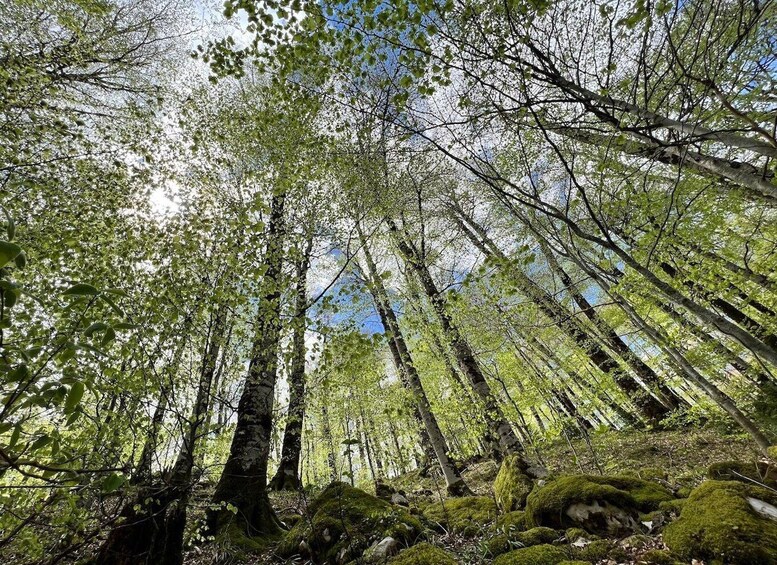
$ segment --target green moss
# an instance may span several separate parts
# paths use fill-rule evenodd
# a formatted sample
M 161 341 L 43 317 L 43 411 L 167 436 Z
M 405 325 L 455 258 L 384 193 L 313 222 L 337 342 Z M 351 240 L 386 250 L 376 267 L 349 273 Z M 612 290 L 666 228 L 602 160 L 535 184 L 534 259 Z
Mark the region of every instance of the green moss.
M 299 522 L 303 517 L 299 514 L 284 514 L 279 516 L 280 521 L 284 524 L 289 528 L 291 528 Z
M 496 523 L 496 528 L 502 531 L 522 531 L 527 528 L 526 521 L 526 516 L 524 511 L 513 511 L 498 517 Z
M 589 562 L 585 561 L 575 560 L 565 560 L 560 562 L 556 565 L 589 565 Z
M 659 511 L 668 517 L 677 516 L 681 513 L 683 507 L 687 501 L 687 498 L 681 498 L 662 502 L 659 506 Z
M 772 565 L 777 563 L 777 522 L 762 517 L 753 510 L 745 497 L 752 497 L 776 504 L 775 494 L 765 489 L 734 481 L 707 481 L 692 492 L 678 519 L 666 527 L 663 540 L 671 550 L 686 560 L 695 559 L 710 561 L 721 561 L 731 565 Z
M 741 481 L 749 484 L 754 481 L 762 484 L 771 488 L 777 488 L 777 468 L 773 467 L 762 461 L 746 462 L 728 461 L 711 464 L 707 471 L 707 477 L 712 480 L 733 481 Z
M 503 512 L 520 509 L 524 506 L 527 496 L 534 486 L 532 480 L 525 473 L 525 467 L 524 463 L 520 457 L 516 455 L 510 455 L 505 458 L 502 463 L 500 469 L 494 482 L 493 487 L 496 503 Z
M 522 545 L 527 547 L 537 545 L 550 543 L 556 540 L 559 536 L 556 530 L 545 527 L 536 527 L 526 531 L 515 534 L 515 539 Z
M 515 547 L 511 543 L 511 537 L 507 534 L 498 534 L 486 540 L 483 544 L 483 549 L 486 555 L 493 558 L 508 552 Z
M 308 506 L 308 515 L 301 520 L 286 534 L 277 551 L 284 558 L 300 553 L 300 543 L 304 541 L 316 562 L 323 563 L 333 560 L 343 549 L 342 561 L 357 558 L 374 541 L 390 536 L 406 546 L 415 541 L 424 529 L 419 520 L 400 508 L 360 490 L 340 482 L 333 482 Z
M 497 513 L 496 503 L 490 497 L 462 497 L 448 499 L 442 502 L 429 505 L 424 511 L 424 515 L 427 519 L 439 524 L 447 530 L 469 536 L 474 536 L 479 534 L 491 523 L 496 519 Z
M 566 511 L 573 504 L 607 503 L 620 509 L 631 515 L 636 519 L 638 510 L 644 512 L 656 509 L 661 502 L 673 499 L 671 492 L 657 484 L 635 478 L 622 476 L 608 477 L 584 475 L 572 475 L 558 478 L 547 483 L 544 487 L 534 490 L 527 499 L 527 525 L 542 525 L 558 528 L 581 526 L 567 516 Z
M 673 565 L 677 562 L 670 552 L 665 550 L 650 550 L 641 555 L 640 562 L 644 563 L 647 565 Z
M 457 565 L 457 562 L 452 555 L 440 548 L 426 543 L 421 543 L 402 551 L 387 562 L 392 565 Z
M 557 565 L 569 557 L 562 548 L 547 544 L 515 550 L 495 558 L 494 565 Z
M 595 540 L 576 551 L 576 558 L 587 562 L 596 563 L 609 557 L 617 548 L 610 540 Z
M 578 528 L 570 528 L 565 531 L 565 536 L 568 542 L 572 543 L 582 538 L 590 539 L 591 537 L 584 529 Z

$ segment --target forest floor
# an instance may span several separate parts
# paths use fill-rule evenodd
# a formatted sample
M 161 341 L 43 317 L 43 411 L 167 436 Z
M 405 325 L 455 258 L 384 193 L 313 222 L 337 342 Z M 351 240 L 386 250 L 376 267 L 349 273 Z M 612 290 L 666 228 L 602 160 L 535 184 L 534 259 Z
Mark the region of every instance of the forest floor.
M 579 439 L 553 443 L 542 448 L 542 461 L 554 476 L 581 474 L 594 475 L 624 475 L 660 481 L 682 497 L 707 478 L 707 470 L 711 464 L 729 461 L 753 461 L 758 456 L 750 441 L 740 436 L 721 434 L 721 429 L 685 429 L 676 431 L 648 432 L 606 432 L 591 435 L 590 442 Z M 623 563 L 636 564 L 691 563 L 654 551 L 665 549 L 660 528 L 645 528 L 645 535 L 610 537 L 607 543 L 610 549 L 597 556 L 595 551 L 588 551 L 584 560 L 569 563 L 589 563 L 613 565 Z M 423 536 L 428 543 L 446 550 L 462 565 L 495 563 L 488 544 L 495 534 L 492 523 L 483 525 L 482 530 L 456 532 L 451 528 L 428 531 Z M 422 477 L 417 470 L 386 481 L 391 488 L 402 493 L 408 500 L 411 514 L 421 516 L 427 508 L 445 498 L 445 485 L 433 476 Z M 476 496 L 494 498 L 493 484 L 499 469 L 498 464 L 490 459 L 468 464 L 462 475 Z M 271 493 L 271 499 L 280 517 L 306 513 L 306 506 L 322 489 L 311 488 L 302 495 L 298 493 Z M 231 556 L 230 562 L 261 563 L 309 563 L 300 557 L 285 559 L 278 557 L 274 546 L 264 551 Z M 213 563 L 212 550 L 205 546 L 196 551 L 188 552 L 186 563 Z M 559 529 L 557 544 L 569 543 L 573 540 L 565 540 L 563 531 Z M 436 565 L 437 560 L 422 560 L 409 563 Z M 374 493 L 374 486 L 364 486 L 365 490 Z M 696 565 L 705 562 L 693 560 Z M 364 562 L 358 558 L 354 563 Z

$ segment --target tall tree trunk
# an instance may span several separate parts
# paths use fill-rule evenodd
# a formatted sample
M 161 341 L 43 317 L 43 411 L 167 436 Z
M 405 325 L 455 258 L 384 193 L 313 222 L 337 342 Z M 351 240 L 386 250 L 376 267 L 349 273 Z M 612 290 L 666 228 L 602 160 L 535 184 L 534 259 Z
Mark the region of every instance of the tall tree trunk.
M 595 365 L 604 373 L 611 376 L 616 385 L 624 392 L 640 411 L 646 420 L 656 425 L 670 413 L 670 408 L 664 405 L 639 384 L 631 375 L 622 370 L 618 362 L 581 328 L 577 322 L 556 300 L 518 268 L 510 268 L 510 272 L 517 280 L 519 286 L 546 316 L 584 351 Z M 454 215 L 454 220 L 465 235 L 487 256 L 495 258 L 508 267 L 511 263 L 509 259 L 476 223 L 467 219 Z
M 490 415 L 493 427 L 492 432 L 498 437 L 501 455 L 515 454 L 522 457 L 523 450 L 517 436 L 502 412 L 493 394 L 469 345 L 464 339 L 448 313 L 446 300 L 435 284 L 425 262 L 417 250 L 402 234 L 394 221 L 387 217 L 386 223 L 395 239 L 398 249 L 408 265 L 415 273 L 437 316 L 443 333 L 447 340 L 453 354 L 458 362 L 463 374 L 467 376 L 473 389 L 482 399 L 486 413 Z M 526 469 L 532 468 L 528 462 L 522 461 Z
M 180 565 L 183 561 L 183 545 L 189 495 L 191 490 L 196 448 L 208 410 L 212 383 L 224 329 L 225 309 L 221 307 L 211 319 L 200 371 L 197 393 L 190 420 L 186 423 L 180 451 L 170 474 L 159 483 L 147 480 L 141 485 L 136 499 L 125 505 L 121 512 L 122 522 L 111 531 L 93 563 L 100 565 L 129 565 L 138 563 Z
M 306 357 L 305 338 L 307 307 L 307 275 L 313 243 L 313 233 L 312 228 L 308 235 L 305 248 L 296 264 L 296 292 L 293 325 L 291 370 L 289 376 L 289 404 L 282 445 L 280 463 L 275 475 L 268 485 L 269 490 L 298 490 L 301 486 L 299 471 L 302 432 L 305 410 L 305 367 Z
M 601 317 L 592 304 L 588 301 L 557 260 L 555 256 L 543 240 L 539 240 L 540 247 L 552 271 L 556 273 L 584 314 L 602 334 L 608 347 L 617 353 L 631 368 L 640 380 L 647 385 L 663 404 L 672 409 L 687 407 L 687 403 L 666 385 L 663 381 L 623 340 L 605 320 Z
M 573 259 L 577 265 L 596 281 L 612 300 L 616 301 L 631 319 L 638 329 L 644 332 L 681 368 L 688 379 L 701 389 L 748 434 L 749 434 L 761 451 L 765 453 L 771 442 L 751 419 L 746 416 L 736 405 L 734 401 L 697 371 L 679 350 L 664 336 L 639 315 L 629 302 L 612 291 L 606 281 L 594 270 L 585 266 L 581 261 Z
M 275 384 L 277 376 L 278 352 L 280 333 L 280 304 L 285 223 L 284 218 L 285 192 L 278 192 L 273 195 L 267 238 L 267 246 L 264 260 L 266 267 L 255 324 L 255 332 L 247 376 L 237 411 L 237 422 L 228 458 L 212 498 L 217 507 L 208 512 L 209 529 L 213 532 L 234 528 L 249 536 L 279 534 L 281 525 L 272 508 L 266 491 L 267 469 L 270 448 Z
M 381 321 L 384 326 L 395 366 L 405 385 L 413 395 L 417 411 L 419 413 L 422 425 L 445 480 L 448 492 L 455 495 L 462 495 L 471 493 L 456 467 L 450 459 L 448 445 L 435 417 L 396 316 L 365 237 L 358 222 L 356 225 L 369 276 L 368 285 Z

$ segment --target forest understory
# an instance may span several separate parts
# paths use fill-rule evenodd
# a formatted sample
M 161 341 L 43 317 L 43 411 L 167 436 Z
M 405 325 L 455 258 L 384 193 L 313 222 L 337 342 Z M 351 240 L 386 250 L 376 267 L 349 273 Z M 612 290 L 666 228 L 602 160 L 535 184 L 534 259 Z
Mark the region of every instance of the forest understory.
M 0 558 L 10 565 L 156 565 L 264 563 L 327 565 L 672 565 L 777 565 L 777 0 L 0 0 Z

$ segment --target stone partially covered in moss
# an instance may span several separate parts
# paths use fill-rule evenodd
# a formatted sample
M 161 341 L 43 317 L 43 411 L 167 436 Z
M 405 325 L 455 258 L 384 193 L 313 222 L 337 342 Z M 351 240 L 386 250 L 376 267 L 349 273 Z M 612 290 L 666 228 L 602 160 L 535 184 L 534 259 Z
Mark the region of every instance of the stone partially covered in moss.
M 284 557 L 300 554 L 311 557 L 318 563 L 342 563 L 360 556 L 365 549 L 374 542 L 390 536 L 406 547 L 415 541 L 423 531 L 422 523 L 404 510 L 365 492 L 341 482 L 333 482 L 308 506 L 308 515 L 301 520 L 288 532 L 276 551 Z
M 664 541 L 673 552 L 686 560 L 696 559 L 733 565 L 777 565 L 777 522 L 759 514 L 754 507 L 759 501 L 771 505 L 777 504 L 777 495 L 765 489 L 735 481 L 716 481 L 708 480 L 695 489 L 683 507 L 679 518 L 664 529 Z
M 570 558 L 565 550 L 559 547 L 547 544 L 544 544 L 515 550 L 497 557 L 494 562 L 494 565 L 557 565 L 561 562 Z
M 712 464 L 708 469 L 707 476 L 711 480 L 734 481 L 740 481 L 750 484 L 754 482 L 759 483 L 771 488 L 777 488 L 777 467 L 772 466 L 762 461 L 747 462 L 729 461 Z
M 566 538 L 569 543 L 573 543 L 579 539 L 590 539 L 591 537 L 589 533 L 584 530 L 580 528 L 570 528 L 566 530 L 565 535 Z
M 303 517 L 299 514 L 284 514 L 279 516 L 279 520 L 288 528 L 291 528 L 299 522 Z
M 584 475 L 573 475 L 558 478 L 549 482 L 541 488 L 533 490 L 527 499 L 526 513 L 528 525 L 541 525 L 561 529 L 572 527 L 580 527 L 592 533 L 613 534 L 626 534 L 641 530 L 638 521 L 639 513 L 656 509 L 661 502 L 672 499 L 671 492 L 658 484 L 631 477 L 608 477 Z
M 511 541 L 511 535 L 506 534 L 498 534 L 484 541 L 482 545 L 482 548 L 487 556 L 493 558 L 508 552 L 515 547 Z
M 526 498 L 531 491 L 534 485 L 532 479 L 525 473 L 525 464 L 521 458 L 516 455 L 509 455 L 502 462 L 500 469 L 494 482 L 493 487 L 496 503 L 503 512 L 520 509 L 524 506 Z
M 523 532 L 515 533 L 515 540 L 525 547 L 550 543 L 556 540 L 559 536 L 557 531 L 553 529 L 545 527 L 535 527 Z
M 513 511 L 498 517 L 495 525 L 498 530 L 503 531 L 522 531 L 527 529 L 525 511 Z
M 468 536 L 476 536 L 497 518 L 497 508 L 495 502 L 490 497 L 462 497 L 448 499 L 442 502 L 429 505 L 424 511 L 424 518 L 439 524 L 446 530 Z
M 648 565 L 675 565 L 677 561 L 668 550 L 650 550 L 640 556 L 639 561 Z
M 458 565 L 454 557 L 449 553 L 438 547 L 425 543 L 421 543 L 404 550 L 387 562 L 391 565 Z

